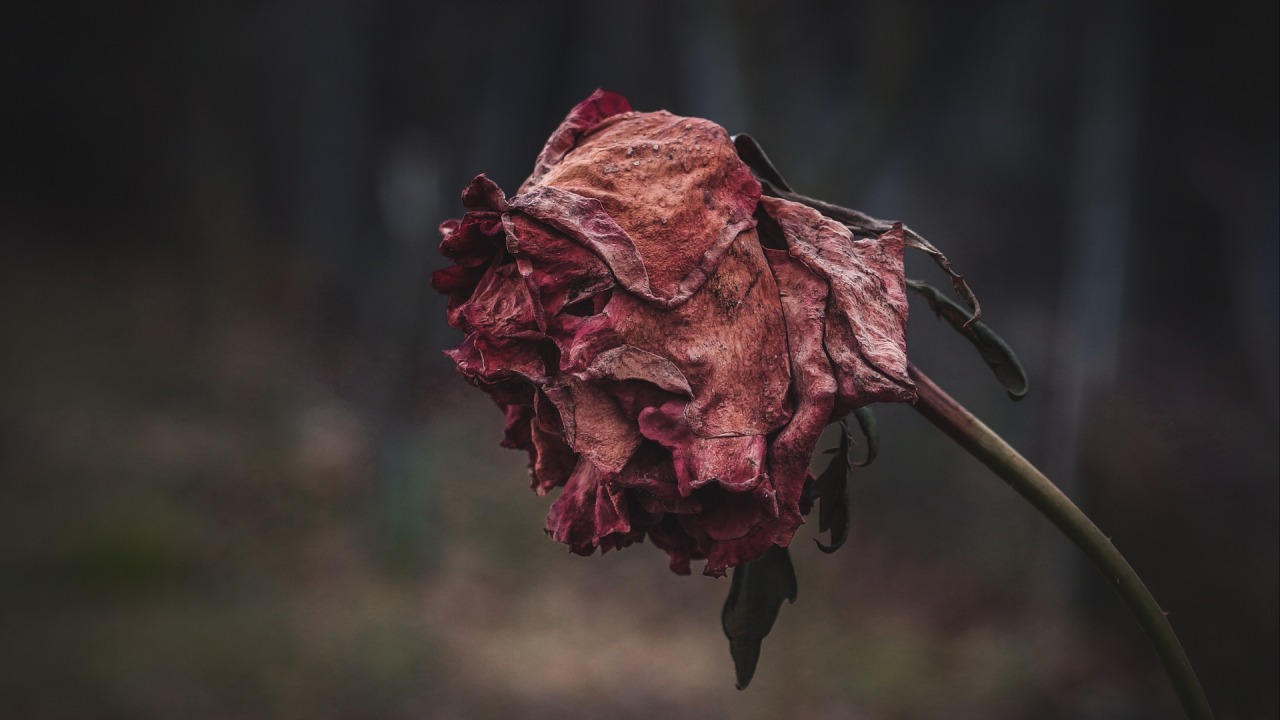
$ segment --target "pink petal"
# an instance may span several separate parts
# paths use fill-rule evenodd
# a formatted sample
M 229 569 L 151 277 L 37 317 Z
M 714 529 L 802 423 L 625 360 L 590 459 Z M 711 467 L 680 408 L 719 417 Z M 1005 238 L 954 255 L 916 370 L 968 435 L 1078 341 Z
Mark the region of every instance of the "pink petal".
M 528 187 L 537 182 L 572 150 L 582 136 L 590 132 L 606 118 L 631 111 L 630 103 L 621 95 L 608 91 L 597 89 L 591 96 L 573 108 L 561 124 L 553 133 L 538 156 L 534 171 L 518 191 L 522 194 Z
M 688 424 L 698 436 L 763 435 L 778 429 L 790 415 L 788 392 L 790 384 L 786 334 L 777 286 L 751 229 L 729 248 L 714 278 L 685 304 L 667 311 L 617 291 L 605 312 L 615 320 L 613 331 L 628 344 L 652 354 L 668 358 L 687 380 L 693 395 L 685 414 Z
M 873 402 L 906 402 L 914 399 L 914 385 L 906 373 L 905 331 L 908 309 L 905 295 L 902 260 L 903 236 L 898 227 L 874 239 L 853 240 L 850 230 L 804 205 L 769 197 L 761 199 L 761 208 L 781 226 L 790 254 L 830 284 L 831 292 L 828 302 L 824 344 L 836 370 L 838 415 Z
M 687 497 L 700 487 L 712 483 L 734 492 L 741 492 L 754 488 L 764 480 L 766 445 L 764 437 L 760 435 L 733 436 L 716 438 L 703 438 L 694 433 L 685 419 L 686 401 L 676 400 L 657 407 L 646 408 L 639 415 L 639 430 L 645 437 L 658 442 L 670 450 L 681 496 Z
M 622 285 L 640 297 L 665 308 L 679 305 L 698 289 L 714 271 L 727 248 L 740 233 L 754 226 L 753 213 L 760 194 L 760 185 L 737 156 L 723 128 L 704 120 L 677 117 L 665 112 L 624 114 L 607 120 L 538 182 L 524 185 L 511 205 L 553 226 L 594 250 L 608 263 Z
M 780 495 L 779 504 L 787 508 L 797 504 L 809 472 L 810 461 L 822 429 L 839 416 L 833 416 L 837 385 L 824 341 L 829 295 L 827 283 L 783 250 L 765 250 L 782 295 L 782 308 L 787 327 L 788 346 L 793 374 L 795 409 L 790 420 L 775 437 L 770 447 L 769 472 Z
M 568 238 L 546 225 L 520 213 L 508 213 L 503 219 L 507 235 L 507 249 L 516 259 L 517 265 L 540 309 L 540 327 L 546 331 L 546 318 L 558 314 L 566 306 L 611 289 L 616 283 L 608 267 L 592 252 L 577 242 Z

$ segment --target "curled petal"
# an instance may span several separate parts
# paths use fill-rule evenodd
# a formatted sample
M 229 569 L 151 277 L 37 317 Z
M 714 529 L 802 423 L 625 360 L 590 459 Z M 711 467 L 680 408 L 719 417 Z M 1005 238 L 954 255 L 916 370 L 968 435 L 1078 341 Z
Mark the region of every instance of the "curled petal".
M 561 161 L 576 145 L 580 137 L 590 132 L 604 120 L 613 116 L 632 111 L 629 102 L 622 96 L 613 92 L 597 89 L 591 96 L 573 108 L 561 124 L 553 133 L 540 153 L 535 164 L 535 170 L 520 188 L 521 193 L 538 181 L 553 167 Z
M 540 343 L 508 338 L 497 338 L 478 331 L 467 337 L 460 346 L 444 351 L 454 362 L 459 373 L 471 383 L 487 393 L 500 405 L 533 405 L 534 388 L 546 382 L 546 367 Z
M 442 254 L 455 264 L 437 271 L 431 277 L 431 287 L 448 296 L 447 319 L 451 326 L 463 329 L 462 310 L 488 269 L 503 253 L 501 213 L 508 208 L 501 190 L 484 175 L 478 175 L 463 192 L 463 201 L 469 211 L 460 219 L 447 220 L 440 225 L 442 239 L 439 250 Z
M 758 558 L 771 547 L 787 547 L 801 519 L 796 511 L 786 508 L 776 517 L 762 513 L 759 500 L 752 502 L 750 498 L 731 495 L 714 503 L 704 499 L 704 504 L 712 508 L 711 513 L 704 513 L 694 529 L 711 537 L 704 575 L 722 577 L 727 569 Z M 682 522 L 689 528 L 690 522 L 682 517 Z
M 661 307 L 673 307 L 686 301 L 713 274 L 723 254 L 738 235 L 754 226 L 753 213 L 760 195 L 760 185 L 736 155 L 724 129 L 713 123 L 659 112 L 616 116 L 602 123 L 593 134 L 535 183 L 524 186 L 511 205 L 571 236 L 601 256 L 627 290 Z
M 612 397 L 599 386 L 570 379 L 565 385 L 547 385 L 543 391 L 559 413 L 567 444 L 603 471 L 615 474 L 623 469 L 642 440 L 639 428 L 635 420 L 626 416 Z
M 644 437 L 658 442 L 670 450 L 680 493 L 684 497 L 691 496 L 696 489 L 713 482 L 731 492 L 742 492 L 754 488 L 764 480 L 766 445 L 764 437 L 760 435 L 733 436 L 716 438 L 704 438 L 695 434 L 684 418 L 687 402 L 678 400 L 643 410 L 639 417 L 639 428 Z
M 533 409 L 536 415 L 530 425 L 530 465 L 531 487 L 539 495 L 545 494 L 553 488 L 563 486 L 571 475 L 578 461 L 578 456 L 564 440 L 563 429 L 558 412 L 542 393 L 535 393 Z
M 630 497 L 634 498 L 643 510 L 656 516 L 666 513 L 685 514 L 696 514 L 703 508 L 696 498 L 683 496 L 680 492 L 672 465 L 670 452 L 653 442 L 647 442 L 641 446 L 633 456 L 632 460 L 617 478 L 617 484 L 630 490 Z
M 605 475 L 590 461 L 584 459 L 579 461 L 561 494 L 552 505 L 547 521 L 547 532 L 557 541 L 565 544 L 576 554 L 591 555 L 597 547 L 616 550 L 641 538 L 632 532 L 623 490 L 614 484 L 605 482 Z
M 502 447 L 512 449 L 529 451 L 533 449 L 532 426 L 534 418 L 534 410 L 532 406 L 509 404 L 504 409 L 506 420 L 503 439 L 500 443 Z
M 459 308 L 461 323 L 464 330 L 471 331 L 479 329 L 495 337 L 507 337 L 539 340 L 544 337 L 537 327 L 535 306 L 525 283 L 514 264 L 492 265 L 477 285 L 469 301 Z
M 569 306 L 610 290 L 616 284 L 608 267 L 595 254 L 579 243 L 566 237 L 548 226 L 521 213 L 508 213 L 502 217 L 507 237 L 507 249 L 515 258 L 520 274 L 525 280 L 538 309 L 539 328 L 546 332 L 548 318 L 553 317 Z
M 705 554 L 699 550 L 697 541 L 685 530 L 679 515 L 667 515 L 648 529 L 648 536 L 655 546 L 668 553 L 670 570 L 683 576 L 691 574 L 690 564 L 692 560 L 705 558 Z
M 507 203 L 506 196 L 496 183 L 483 174 L 479 174 L 462 192 L 462 201 L 465 208 L 472 211 L 495 211 L 500 213 L 507 211 Z
M 665 358 L 629 345 L 622 345 L 599 353 L 585 370 L 578 377 L 584 381 L 611 380 L 615 381 L 640 380 L 648 382 L 669 393 L 689 395 L 692 391 L 688 381 L 675 364 Z
M 778 290 L 752 230 L 731 246 L 714 278 L 687 303 L 667 312 L 628 294 L 615 294 L 605 312 L 615 319 L 613 331 L 627 343 L 652 354 L 669 358 L 689 383 L 693 396 L 685 413 L 688 424 L 696 434 L 705 437 L 766 434 L 779 428 L 790 415 L 788 392 L 790 384 L 786 338 Z
M 899 225 L 876 238 L 855 240 L 848 229 L 808 207 L 778 198 L 764 197 L 760 207 L 780 226 L 790 254 L 830 285 L 824 344 L 836 370 L 838 415 L 872 402 L 905 402 L 914 399 L 914 386 L 906 372 L 905 327 L 908 312 L 904 286 L 902 256 L 904 239 Z
M 783 494 L 785 504 L 802 491 L 811 457 L 823 428 L 832 420 L 836 402 L 837 383 L 824 340 L 830 294 L 828 284 L 785 251 L 765 250 L 782 295 L 782 310 L 787 325 L 788 350 L 793 371 L 796 406 L 791 418 L 774 439 L 771 449 L 769 471 Z

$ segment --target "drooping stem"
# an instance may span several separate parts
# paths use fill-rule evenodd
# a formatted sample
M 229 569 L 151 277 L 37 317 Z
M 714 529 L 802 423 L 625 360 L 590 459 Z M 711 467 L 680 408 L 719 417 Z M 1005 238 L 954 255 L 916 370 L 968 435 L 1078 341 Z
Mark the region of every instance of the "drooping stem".
M 909 370 L 919 395 L 914 408 L 1009 484 L 1061 530 L 1090 560 L 1119 594 L 1136 618 L 1165 668 L 1188 718 L 1192 720 L 1212 720 L 1213 716 L 1199 681 L 1167 617 L 1137 574 L 1110 541 L 1086 515 L 1044 475 L 999 436 L 912 365 Z

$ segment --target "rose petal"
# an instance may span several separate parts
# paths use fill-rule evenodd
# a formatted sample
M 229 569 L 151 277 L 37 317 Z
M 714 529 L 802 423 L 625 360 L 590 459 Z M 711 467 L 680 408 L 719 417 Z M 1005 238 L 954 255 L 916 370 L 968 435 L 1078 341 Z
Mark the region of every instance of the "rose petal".
M 694 514 L 702 510 L 701 504 L 694 498 L 682 496 L 677 485 L 670 452 L 653 442 L 646 442 L 638 448 L 632 459 L 616 479 L 617 484 L 630 490 L 630 497 L 634 498 L 645 512 L 656 515 L 665 513 Z
M 797 502 L 809 473 L 809 463 L 822 430 L 834 419 L 837 385 L 824 342 L 829 292 L 827 284 L 797 259 L 780 250 L 764 250 L 782 295 L 782 309 L 788 330 L 788 347 L 794 379 L 795 410 L 790 420 L 777 435 L 770 448 L 769 472 L 780 495 L 780 504 L 786 508 Z
M 568 378 L 564 385 L 548 385 L 543 388 L 546 396 L 557 409 L 564 429 L 564 439 L 573 450 L 590 460 L 604 472 L 617 473 L 623 469 L 642 440 L 637 422 L 626 416 L 615 401 L 599 386 Z
M 468 301 L 490 265 L 501 256 L 503 249 L 501 213 L 508 208 L 501 190 L 484 175 L 477 175 L 463 192 L 463 203 L 470 210 L 461 219 L 449 220 L 439 225 L 442 237 L 440 252 L 456 264 L 437 271 L 430 277 L 433 289 L 448 295 L 447 319 L 451 326 L 462 329 L 461 309 L 464 303 Z
M 639 428 L 644 437 L 658 442 L 670 450 L 680 493 L 684 498 L 690 495 L 698 488 L 713 482 L 726 490 L 741 492 L 754 488 L 764 480 L 766 445 L 764 437 L 760 435 L 733 436 L 716 438 L 703 438 L 694 433 L 685 419 L 687 402 L 679 400 L 643 410 L 639 417 Z
M 579 243 L 564 236 L 550 227 L 520 213 L 508 213 L 502 217 L 507 236 L 507 249 L 516 259 L 520 274 L 525 278 L 531 294 L 539 306 L 540 327 L 546 331 L 546 318 L 558 314 L 565 307 L 611 289 L 616 283 L 608 267 L 596 255 Z
M 542 393 L 536 393 L 534 400 L 535 419 L 530 426 L 530 459 L 531 488 L 539 495 L 544 495 L 552 488 L 564 485 L 577 464 L 578 456 L 564 440 L 563 429 L 558 412 Z
M 479 174 L 462 192 L 462 201 L 465 208 L 474 211 L 495 211 L 500 213 L 507 211 L 507 203 L 506 196 L 496 183 L 483 174 Z
M 500 444 L 503 448 L 531 451 L 533 447 L 532 432 L 532 422 L 534 418 L 533 406 L 513 405 L 506 405 L 504 409 L 506 420 L 503 439 Z
M 584 459 L 579 462 L 560 495 L 552 505 L 548 516 L 546 529 L 553 539 L 569 546 L 572 552 L 582 555 L 591 555 L 597 546 L 603 546 L 607 549 L 621 547 L 640 538 L 632 534 L 622 489 L 605 481 L 605 474 L 588 460 Z
M 561 124 L 552 134 L 537 158 L 534 171 L 521 187 L 519 191 L 521 193 L 538 181 L 553 167 L 561 161 L 576 145 L 580 137 L 588 133 L 604 120 L 615 115 L 632 111 L 629 102 L 622 96 L 613 92 L 597 89 L 591 96 L 573 108 Z
M 747 232 L 730 248 L 714 278 L 685 304 L 667 312 L 625 293 L 616 293 L 604 312 L 616 320 L 612 331 L 632 346 L 669 359 L 687 380 L 693 395 L 685 414 L 688 424 L 699 436 L 763 435 L 778 429 L 789 416 L 788 398 L 789 374 L 786 335 L 777 288 L 752 230 Z
M 723 128 L 703 120 L 680 118 L 664 113 L 626 115 L 604 123 L 601 129 L 535 185 L 526 185 L 511 205 L 573 237 L 605 259 L 623 287 L 654 304 L 671 308 L 686 301 L 711 276 L 733 239 L 756 224 L 752 216 L 760 191 L 759 184 L 736 156 Z
M 677 366 L 665 358 L 629 345 L 623 345 L 599 353 L 585 370 L 577 376 L 584 382 L 603 380 L 623 381 L 628 380 L 641 380 L 652 383 L 663 390 L 672 393 L 688 395 L 692 393 L 689 383 Z
M 527 287 L 514 264 L 492 265 L 481 279 L 468 302 L 458 308 L 463 330 L 470 331 L 481 330 L 494 337 L 505 337 L 541 340 L 546 336 L 537 328 L 535 308 Z
M 546 366 L 541 343 L 515 338 L 497 338 L 483 332 L 475 332 L 468 336 L 460 345 L 444 352 L 455 362 L 457 371 L 470 382 L 491 395 L 500 404 L 533 404 L 532 388 L 546 383 Z
M 654 545 L 668 553 L 670 570 L 681 575 L 691 574 L 690 561 L 706 557 L 698 548 L 697 542 L 684 528 L 677 515 L 667 515 L 648 529 L 647 533 Z
M 902 266 L 903 238 L 900 226 L 874 239 L 854 240 L 849 229 L 808 207 L 785 200 L 767 197 L 761 199 L 761 208 L 782 228 L 790 254 L 828 282 L 832 290 L 828 302 L 824 344 L 836 370 L 838 415 L 873 402 L 906 402 L 914 399 L 914 386 L 906 372 L 905 329 L 908 314 Z

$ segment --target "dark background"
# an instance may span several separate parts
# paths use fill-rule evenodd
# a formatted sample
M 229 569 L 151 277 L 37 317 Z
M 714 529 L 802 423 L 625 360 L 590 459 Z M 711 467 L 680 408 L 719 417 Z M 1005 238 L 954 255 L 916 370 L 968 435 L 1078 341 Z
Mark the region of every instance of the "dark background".
M 461 212 L 457 193 L 479 171 L 513 191 L 566 111 L 598 86 L 623 92 L 637 108 L 703 116 L 757 137 L 798 190 L 910 224 L 948 253 L 982 298 L 988 321 L 1018 350 L 1034 382 L 1031 396 L 1013 405 L 960 338 L 916 305 L 909 337 L 912 358 L 1063 485 L 1127 555 L 1169 613 L 1221 719 L 1277 716 L 1278 243 L 1277 8 L 1276 3 L 974 2 L 377 2 L 270 2 L 7 4 L 0 21 L 4 89 L 0 213 L 0 716 L 18 718 L 1027 718 L 1156 718 L 1177 716 L 1169 685 L 1120 601 L 1060 536 L 1006 487 L 903 406 L 880 411 L 883 457 L 854 481 L 851 542 L 830 558 L 813 549 L 811 526 L 796 537 L 800 601 L 783 609 L 751 689 L 737 693 L 717 614 L 728 582 L 668 574 L 662 554 L 644 545 L 592 560 L 570 556 L 541 533 L 547 500 L 527 492 L 523 457 L 497 447 L 501 416 L 438 352 L 458 341 L 426 279 L 438 266 L 436 224 Z M 945 283 L 924 256 L 912 256 L 908 274 Z

